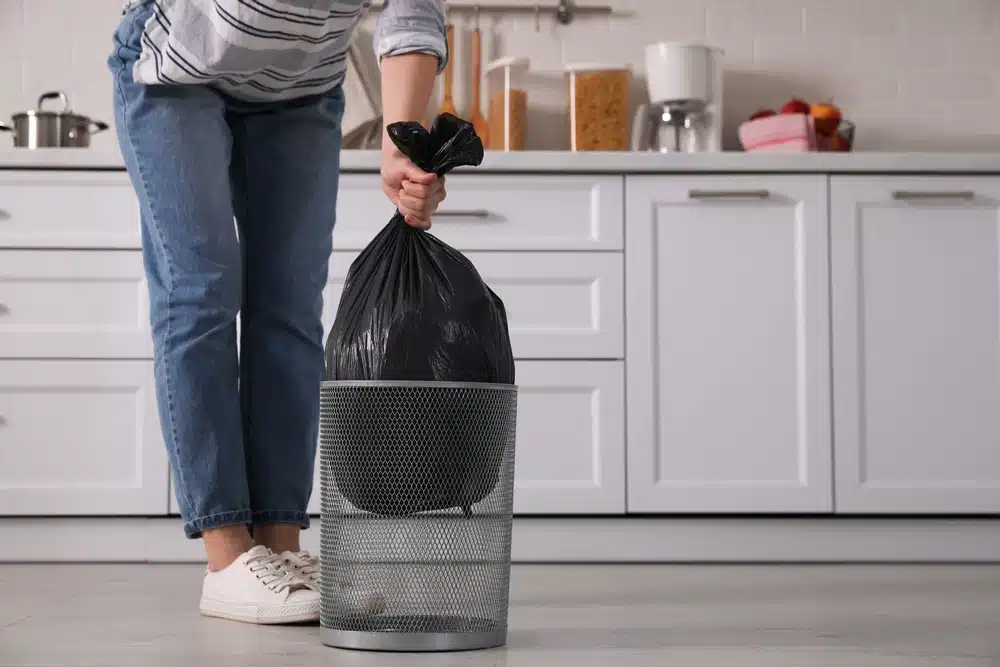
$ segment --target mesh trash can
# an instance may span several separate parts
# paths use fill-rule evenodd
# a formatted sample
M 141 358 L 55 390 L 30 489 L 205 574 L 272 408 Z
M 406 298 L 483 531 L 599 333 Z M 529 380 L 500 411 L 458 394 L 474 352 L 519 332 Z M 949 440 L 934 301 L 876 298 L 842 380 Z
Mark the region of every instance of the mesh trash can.
M 509 590 L 517 393 L 515 386 L 463 383 L 381 382 L 324 382 L 321 391 L 320 450 L 322 508 L 321 525 L 322 586 L 321 642 L 334 647 L 378 651 L 454 651 L 495 647 L 506 643 Z

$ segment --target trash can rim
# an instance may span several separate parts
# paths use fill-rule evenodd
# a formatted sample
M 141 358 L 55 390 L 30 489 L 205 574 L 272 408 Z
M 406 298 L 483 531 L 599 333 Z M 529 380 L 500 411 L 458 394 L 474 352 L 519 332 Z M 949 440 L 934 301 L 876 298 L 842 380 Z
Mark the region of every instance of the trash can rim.
M 398 387 L 402 388 L 455 389 L 518 391 L 518 385 L 509 384 L 463 382 L 435 381 L 339 381 L 326 380 L 321 382 L 321 388 L 385 388 Z

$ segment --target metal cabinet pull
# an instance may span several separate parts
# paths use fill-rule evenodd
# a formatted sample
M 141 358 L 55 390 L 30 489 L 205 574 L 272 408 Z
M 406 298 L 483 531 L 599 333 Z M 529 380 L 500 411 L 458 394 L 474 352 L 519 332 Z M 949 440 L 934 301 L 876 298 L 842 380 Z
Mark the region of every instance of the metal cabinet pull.
M 975 192 L 966 190 L 960 191 L 911 191 L 897 190 L 892 192 L 892 199 L 898 201 L 918 201 L 941 200 L 954 200 L 971 201 L 976 198 Z
M 689 191 L 688 195 L 690 199 L 701 200 L 742 199 L 755 199 L 762 200 L 770 198 L 771 194 L 768 190 L 764 189 L 738 190 L 706 190 L 694 189 Z
M 4 316 L 9 315 L 11 311 L 9 307 L 2 303 L 0 303 L 0 317 Z
M 491 217 L 489 210 L 480 209 L 464 210 L 452 209 L 450 210 L 440 210 L 432 214 L 432 218 L 449 217 L 475 218 L 484 219 Z
M 12 216 L 9 212 L 4 209 L 0 208 L 0 222 L 4 221 L 9 220 L 13 217 Z
M 6 426 L 8 423 L 7 419 L 2 415 L 0 415 L 0 427 Z

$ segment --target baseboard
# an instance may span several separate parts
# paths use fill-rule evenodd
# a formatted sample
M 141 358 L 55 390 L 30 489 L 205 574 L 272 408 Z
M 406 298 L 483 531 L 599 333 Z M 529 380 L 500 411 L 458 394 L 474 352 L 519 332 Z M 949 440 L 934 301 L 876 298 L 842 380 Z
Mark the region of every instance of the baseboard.
M 673 518 L 520 518 L 515 521 L 512 558 L 517 562 L 679 562 L 723 563 L 728 562 L 828 563 L 833 562 L 1000 562 L 1000 519 L 862 519 L 814 518 L 805 519 Z M 0 518 L 0 562 L 202 562 L 201 541 L 184 540 L 178 518 Z M 305 535 L 304 546 L 318 553 L 318 522 Z

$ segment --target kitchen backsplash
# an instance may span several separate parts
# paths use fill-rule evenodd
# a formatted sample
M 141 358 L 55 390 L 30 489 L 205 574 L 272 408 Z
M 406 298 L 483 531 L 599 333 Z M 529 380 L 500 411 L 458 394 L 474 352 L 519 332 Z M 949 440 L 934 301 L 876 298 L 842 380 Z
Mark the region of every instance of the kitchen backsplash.
M 1000 0 L 580 0 L 579 4 L 608 3 L 615 9 L 615 16 L 581 17 L 566 27 L 543 15 L 538 30 L 533 14 L 479 17 L 487 48 L 484 61 L 503 55 L 530 56 L 533 69 L 525 84 L 529 99 L 528 148 L 566 148 L 567 138 L 564 62 L 629 63 L 635 73 L 634 102 L 643 99 L 642 47 L 658 40 L 698 41 L 721 47 L 726 51 L 725 116 L 728 146 L 733 145 L 735 126 L 757 108 L 779 106 L 792 95 L 814 101 L 832 99 L 858 126 L 856 149 L 951 151 L 1000 150 L 1000 124 L 995 113 L 1000 103 Z M 53 89 L 66 91 L 76 111 L 104 120 L 111 120 L 111 84 L 105 64 L 112 32 L 120 14 L 121 0 L 0 0 L 0 118 L 33 106 L 40 92 Z M 473 17 L 463 14 L 452 17 L 458 28 L 456 98 L 460 111 L 468 108 L 468 43 Z M 109 132 L 94 145 L 112 145 Z

